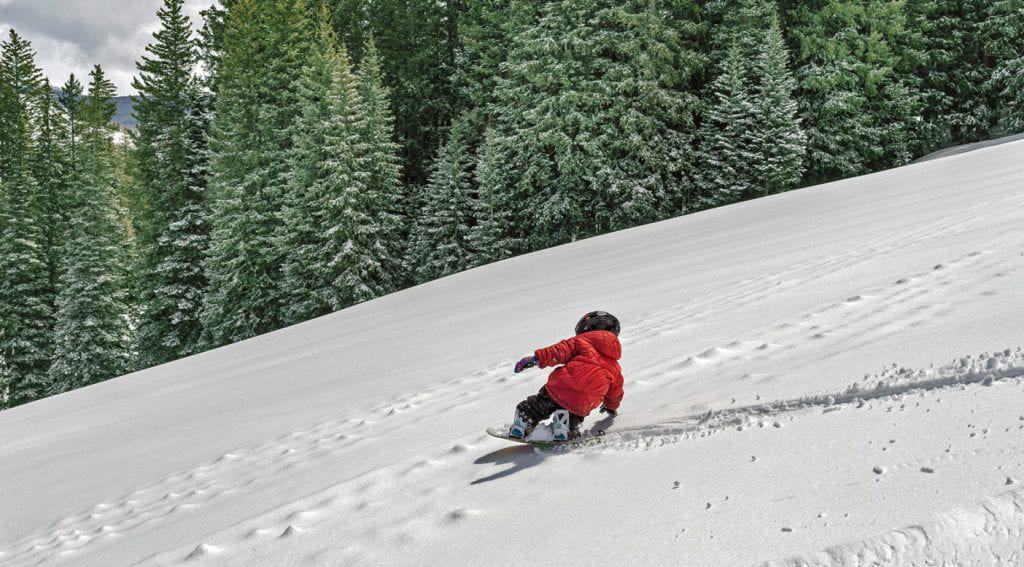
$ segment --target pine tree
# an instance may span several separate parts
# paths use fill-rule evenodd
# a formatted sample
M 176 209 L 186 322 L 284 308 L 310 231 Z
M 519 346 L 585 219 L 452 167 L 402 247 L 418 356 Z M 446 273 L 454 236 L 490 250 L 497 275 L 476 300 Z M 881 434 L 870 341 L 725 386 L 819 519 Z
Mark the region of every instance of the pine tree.
M 277 245 L 280 229 L 280 215 L 289 182 L 292 139 L 300 106 L 294 85 L 309 56 L 310 42 L 308 8 L 304 0 L 237 0 L 228 9 L 223 34 L 223 48 L 217 68 L 215 114 L 211 137 L 211 190 L 212 206 L 209 253 L 205 268 L 209 283 L 201 318 L 203 325 L 202 346 L 208 349 L 280 328 L 284 322 L 282 289 L 279 283 L 285 251 Z
M 53 288 L 50 275 L 51 252 L 49 248 L 46 195 L 35 177 L 35 127 L 40 119 L 39 106 L 43 82 L 30 45 L 12 30 L 8 40 L 1 45 L 0 68 L 0 273 L 4 274 L 0 281 L 0 408 L 19 405 L 43 397 L 49 385 L 47 373 L 52 353 L 53 329 Z
M 366 110 L 347 53 L 338 46 L 326 12 L 321 14 L 316 45 L 298 83 L 300 111 L 295 130 L 295 145 L 291 159 L 292 177 L 282 225 L 281 246 L 288 251 L 283 269 L 283 292 L 286 304 L 285 322 L 296 323 L 382 295 L 388 289 L 382 263 L 385 253 L 372 210 L 375 203 L 366 186 L 370 179 L 370 146 L 366 138 Z
M 695 99 L 685 91 L 694 59 L 681 48 L 678 34 L 668 26 L 661 2 L 586 0 L 545 4 L 540 22 L 516 36 L 497 94 L 495 130 L 503 146 L 496 149 L 507 169 L 506 198 L 514 208 L 510 241 L 522 243 L 528 249 L 542 248 L 684 212 L 692 164 L 690 132 Z
M 73 99 L 75 84 L 63 94 L 69 105 L 70 131 L 81 133 L 74 145 L 70 188 L 69 217 L 62 255 L 60 287 L 56 303 L 56 334 L 54 358 L 50 371 L 53 392 L 61 392 L 105 380 L 127 372 L 131 367 L 131 338 L 128 320 L 128 304 L 125 215 L 117 195 L 111 121 L 116 109 L 112 99 L 115 88 L 98 65 L 91 73 L 88 96 L 81 100 Z
M 1018 132 L 1024 131 L 1024 0 L 999 0 L 991 3 L 987 12 L 987 20 L 982 24 L 981 32 L 986 41 L 986 50 L 992 61 L 993 66 L 991 78 L 986 85 L 997 105 L 995 109 L 998 124 L 997 129 L 1001 131 Z
M 458 25 L 459 42 L 455 58 L 455 71 L 452 78 L 455 88 L 457 121 L 467 122 L 471 125 L 467 133 L 471 136 L 467 141 L 474 151 L 482 145 L 484 132 L 492 122 L 491 115 L 496 99 L 496 91 L 500 77 L 500 66 L 507 61 L 509 51 L 516 36 L 527 28 L 536 25 L 543 2 L 532 0 L 477 0 L 468 3 L 465 9 L 460 12 Z
M 920 111 L 920 102 L 913 86 L 904 84 L 895 71 L 900 62 L 906 17 L 903 4 L 876 0 L 855 3 L 842 0 L 824 0 L 805 4 L 790 14 L 794 21 L 791 31 L 800 47 L 797 75 L 800 86 L 800 106 L 808 141 L 807 182 L 822 182 L 904 164 L 911 156 L 910 136 Z
M 62 138 L 67 133 L 67 123 L 48 80 L 44 80 L 38 98 L 37 134 L 33 150 L 32 171 L 42 193 L 46 231 L 46 248 L 48 252 L 48 269 L 51 307 L 55 297 L 59 273 L 59 254 L 63 244 L 63 237 L 67 221 L 67 178 L 70 166 L 62 144 Z
M 363 129 L 361 136 L 367 145 L 367 177 L 365 181 L 366 198 L 375 232 L 373 249 L 381 250 L 382 289 L 392 291 L 405 287 L 411 281 L 404 261 L 411 222 L 415 211 L 407 207 L 408 196 L 401 181 L 400 147 L 395 141 L 394 119 L 391 108 L 391 94 L 383 82 L 383 72 L 379 54 L 372 36 L 364 48 L 359 70 L 359 93 L 364 109 Z
M 395 137 L 400 146 L 404 182 L 411 186 L 423 184 L 429 174 L 429 163 L 445 136 L 446 128 L 452 119 L 455 96 L 452 79 L 457 38 L 458 13 L 463 12 L 464 0 L 441 2 L 434 0 L 328 0 L 332 10 L 335 27 L 344 44 L 350 47 L 352 59 L 361 67 L 372 36 L 374 48 L 379 50 L 382 82 L 389 90 L 395 116 Z
M 511 257 L 516 251 L 524 247 L 513 239 L 512 214 L 512 204 L 503 199 L 503 193 L 508 184 L 503 163 L 500 156 L 501 146 L 497 136 L 492 129 L 484 133 L 484 142 L 475 163 L 475 184 L 479 189 L 477 213 L 477 224 L 470 235 L 471 265 L 477 266 L 499 261 Z
M 58 96 L 58 100 L 65 122 L 66 128 L 63 132 L 62 143 L 65 149 L 65 153 L 69 166 L 69 174 L 79 163 L 79 150 L 81 145 L 82 131 L 84 116 L 84 87 L 72 73 L 69 78 L 62 87 Z
M 451 131 L 449 140 L 440 148 L 424 195 L 425 201 L 417 221 L 409 264 L 415 267 L 415 277 L 419 284 L 467 269 L 473 266 L 472 234 L 476 221 L 476 202 L 470 195 L 470 168 L 472 159 L 466 139 L 468 123 L 454 125 Z
M 182 12 L 183 0 L 166 0 L 157 15 L 162 23 L 139 66 L 139 74 L 134 83 L 139 94 L 134 104 L 138 126 L 134 134 L 135 233 L 140 252 L 138 293 L 141 309 L 137 332 L 141 367 L 159 364 L 197 352 L 201 328 L 199 321 L 201 302 L 207 283 L 200 264 L 209 240 L 203 213 L 206 179 L 205 108 L 193 70 L 197 60 L 197 53 L 188 19 Z
M 239 0 L 221 0 L 200 11 L 203 24 L 198 33 L 199 37 L 197 43 L 199 61 L 204 71 L 204 88 L 211 93 L 215 93 L 219 91 L 216 80 L 220 73 L 220 62 L 222 58 L 224 49 L 224 35 L 226 27 L 227 14 Z
M 756 113 L 757 160 L 754 164 L 754 174 L 757 181 L 757 192 L 754 196 L 781 192 L 794 188 L 799 184 L 805 169 L 806 137 L 801 128 L 797 105 L 794 96 L 796 82 L 789 68 L 789 57 L 777 18 L 773 18 L 765 33 L 760 51 L 754 59 L 754 69 L 759 83 L 754 93 Z
M 761 147 L 757 121 L 759 109 L 756 105 L 758 101 L 752 100 L 752 89 L 745 63 L 746 55 L 738 43 L 734 43 L 727 49 L 720 73 L 710 86 L 714 99 L 709 105 L 701 128 L 699 189 L 696 205 L 703 209 L 734 203 L 759 193 L 760 182 L 755 171 L 755 165 L 761 157 Z
M 45 231 L 45 217 L 38 186 L 27 172 L 9 178 L 0 207 L 4 229 L 0 239 L 0 272 L 5 273 L 0 283 L 0 382 L 8 385 L 7 401 L 10 407 L 44 397 L 49 385 L 48 371 L 50 363 L 53 337 L 53 312 Z
M 953 2 L 942 0 L 908 0 L 909 25 L 920 35 L 920 50 L 924 60 L 918 70 L 921 94 L 924 98 L 924 111 L 923 122 L 930 125 L 927 151 L 954 144 L 968 143 L 987 139 L 997 120 L 998 95 L 987 84 L 994 70 L 994 60 L 986 53 L 989 40 L 983 33 L 983 26 L 991 0 L 960 0 Z

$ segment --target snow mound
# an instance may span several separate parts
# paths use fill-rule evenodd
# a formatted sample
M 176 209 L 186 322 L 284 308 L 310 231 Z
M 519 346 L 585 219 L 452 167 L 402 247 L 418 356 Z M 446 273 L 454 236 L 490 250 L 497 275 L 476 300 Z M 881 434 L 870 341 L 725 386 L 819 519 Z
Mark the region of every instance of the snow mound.
M 899 529 L 877 537 L 830 547 L 826 550 L 785 560 L 763 563 L 764 567 L 857 567 L 868 565 L 1018 565 L 1024 556 L 1024 491 L 1011 491 L 996 497 L 987 498 L 979 505 L 944 513 L 932 521 Z

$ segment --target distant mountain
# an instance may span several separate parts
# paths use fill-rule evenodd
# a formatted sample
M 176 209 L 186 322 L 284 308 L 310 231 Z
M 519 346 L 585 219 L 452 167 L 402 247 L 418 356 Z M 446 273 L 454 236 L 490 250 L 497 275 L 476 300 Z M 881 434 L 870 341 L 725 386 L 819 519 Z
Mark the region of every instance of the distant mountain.
M 137 126 L 137 122 L 133 114 L 133 101 L 131 96 L 120 96 L 114 98 L 117 106 L 117 110 L 114 117 L 114 121 L 123 127 L 133 129 Z
M 126 128 L 133 129 L 137 126 L 137 122 L 133 114 L 134 104 L 131 96 L 119 96 L 114 98 L 116 105 L 116 112 L 113 121 L 119 125 Z M 62 90 L 55 88 L 54 91 L 55 96 L 59 96 Z

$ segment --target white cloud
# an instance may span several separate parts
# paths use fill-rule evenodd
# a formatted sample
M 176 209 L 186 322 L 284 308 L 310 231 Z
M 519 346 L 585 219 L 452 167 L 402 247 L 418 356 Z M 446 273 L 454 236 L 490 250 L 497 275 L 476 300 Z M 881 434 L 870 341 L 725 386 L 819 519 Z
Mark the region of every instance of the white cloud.
M 72 72 L 83 81 L 94 64 L 101 64 L 117 87 L 119 94 L 132 94 L 131 81 L 135 71 L 135 63 L 141 56 L 158 25 L 156 14 L 163 0 L 0 0 L 0 32 L 5 38 L 12 27 L 31 43 L 37 54 L 37 63 L 54 85 L 63 84 Z M 215 0 L 187 0 L 186 11 L 198 25 L 198 12 L 212 4 Z

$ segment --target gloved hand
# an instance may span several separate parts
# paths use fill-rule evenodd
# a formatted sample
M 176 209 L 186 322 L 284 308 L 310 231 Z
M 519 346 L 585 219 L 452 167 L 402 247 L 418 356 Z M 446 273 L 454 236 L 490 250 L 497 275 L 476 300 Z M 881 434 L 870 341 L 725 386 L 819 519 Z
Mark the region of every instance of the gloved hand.
M 539 362 L 536 356 L 529 356 L 523 358 L 515 364 L 514 373 L 520 373 L 525 369 L 530 368 L 536 366 Z
M 605 413 L 612 417 L 618 416 L 617 415 L 617 410 L 612 410 L 607 408 L 602 405 L 599 410 L 599 413 Z

